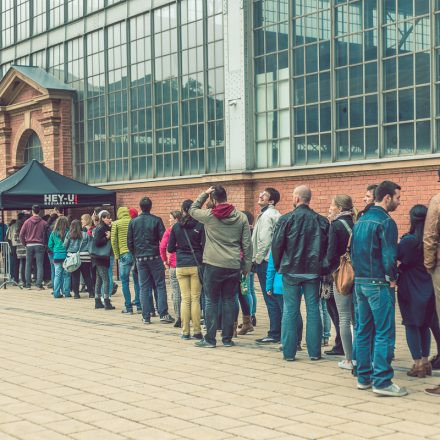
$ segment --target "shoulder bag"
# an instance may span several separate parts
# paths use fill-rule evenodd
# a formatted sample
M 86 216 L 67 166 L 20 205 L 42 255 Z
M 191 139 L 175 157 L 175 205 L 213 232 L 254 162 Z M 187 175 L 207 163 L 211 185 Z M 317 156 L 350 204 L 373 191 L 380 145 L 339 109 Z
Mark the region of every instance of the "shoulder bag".
M 198 274 L 200 282 L 203 286 L 203 266 L 199 264 L 194 250 L 188 235 L 186 229 L 182 227 L 182 229 L 185 235 L 187 242 L 189 246 L 195 262 L 197 266 L 198 270 Z
M 93 237 L 93 240 L 91 241 L 90 248 L 89 252 L 92 258 L 103 259 L 110 259 L 111 251 L 111 240 L 107 239 L 106 245 L 102 246 L 96 246 L 95 235 L 94 233 Z
M 340 258 L 340 263 L 338 269 L 333 273 L 333 277 L 337 292 L 343 295 L 348 295 L 352 293 L 354 282 L 354 272 L 350 255 L 350 249 L 352 237 L 352 230 L 349 226 L 345 220 L 339 219 L 349 234 L 349 240 L 347 246 L 346 251 Z

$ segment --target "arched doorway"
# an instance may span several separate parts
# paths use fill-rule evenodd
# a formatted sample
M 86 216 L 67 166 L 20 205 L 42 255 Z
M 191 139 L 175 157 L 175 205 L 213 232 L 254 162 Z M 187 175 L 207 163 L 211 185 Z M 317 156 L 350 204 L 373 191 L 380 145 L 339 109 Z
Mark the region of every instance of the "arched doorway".
M 40 140 L 38 136 L 35 132 L 32 132 L 29 137 L 24 148 L 23 163 L 26 164 L 34 159 L 38 160 L 39 162 L 43 162 L 44 160 L 43 150 L 42 149 Z

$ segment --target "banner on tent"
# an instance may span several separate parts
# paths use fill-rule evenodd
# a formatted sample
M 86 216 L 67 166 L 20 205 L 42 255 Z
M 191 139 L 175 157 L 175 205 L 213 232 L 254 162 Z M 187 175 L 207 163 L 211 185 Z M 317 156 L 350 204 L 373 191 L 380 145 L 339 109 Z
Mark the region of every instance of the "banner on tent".
M 74 194 L 44 194 L 44 204 L 47 205 L 69 205 L 69 206 L 78 204 L 78 195 Z

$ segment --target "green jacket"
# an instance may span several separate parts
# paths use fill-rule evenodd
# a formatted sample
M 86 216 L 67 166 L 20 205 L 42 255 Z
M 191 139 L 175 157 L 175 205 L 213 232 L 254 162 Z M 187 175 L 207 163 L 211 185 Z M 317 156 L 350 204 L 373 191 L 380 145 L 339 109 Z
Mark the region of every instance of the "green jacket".
M 111 232 L 111 242 L 114 255 L 117 260 L 122 255 L 129 252 L 127 241 L 128 226 L 131 220 L 129 213 L 128 207 L 120 207 L 117 212 L 117 220 L 112 223 Z
M 219 219 L 213 215 L 211 209 L 201 209 L 208 198 L 207 194 L 203 192 L 192 205 L 188 213 L 205 226 L 206 241 L 204 249 L 203 262 L 217 267 L 234 269 L 238 269 L 242 268 L 244 272 L 249 272 L 252 264 L 252 246 L 250 230 L 247 218 L 245 214 L 235 209 L 225 218 Z
M 49 249 L 53 254 L 53 258 L 57 260 L 61 260 L 66 258 L 67 254 L 67 251 L 64 245 L 64 240 L 68 233 L 67 229 L 65 236 L 61 238 L 59 237 L 58 233 L 56 233 L 52 232 L 49 237 L 48 243 L 48 247 Z

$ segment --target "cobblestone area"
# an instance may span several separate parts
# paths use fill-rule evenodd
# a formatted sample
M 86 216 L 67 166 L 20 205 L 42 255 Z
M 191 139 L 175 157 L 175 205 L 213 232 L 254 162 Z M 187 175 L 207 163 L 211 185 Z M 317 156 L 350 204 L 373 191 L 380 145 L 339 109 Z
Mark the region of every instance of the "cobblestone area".
M 369 391 L 358 391 L 351 373 L 338 369 L 335 358 L 328 357 L 318 362 L 310 362 L 304 350 L 293 363 L 283 362 L 277 346 L 258 347 L 253 340 L 264 335 L 267 325 L 261 295 L 256 332 L 238 338 L 236 347 L 205 350 L 194 347 L 193 342 L 179 339 L 179 330 L 160 323 L 158 318 L 153 318 L 153 326 L 143 326 L 140 315 L 126 316 L 121 314 L 122 300 L 120 292 L 114 299 L 115 311 L 93 310 L 93 300 L 53 299 L 48 292 L 26 291 L 13 288 L 0 291 L 0 439 L 47 440 L 67 439 L 86 440 L 117 440 L 121 439 L 158 440 L 188 439 L 201 440 L 245 439 L 250 440 L 320 439 L 355 440 L 378 438 L 386 440 L 440 439 L 440 401 L 423 393 L 423 388 L 440 383 L 440 373 L 426 379 L 409 379 L 405 373 L 410 361 L 401 325 L 397 325 L 396 383 L 409 389 L 410 394 L 403 398 L 380 398 Z

